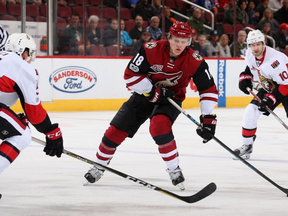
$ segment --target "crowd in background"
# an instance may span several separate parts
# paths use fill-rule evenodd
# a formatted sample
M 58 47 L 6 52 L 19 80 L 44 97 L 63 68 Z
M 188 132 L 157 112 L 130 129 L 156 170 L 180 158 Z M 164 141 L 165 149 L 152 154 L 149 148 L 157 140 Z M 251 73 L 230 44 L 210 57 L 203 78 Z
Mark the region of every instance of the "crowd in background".
M 175 7 L 167 5 L 162 11 L 162 4 L 161 0 L 121 0 L 121 8 L 128 8 L 131 18 L 121 18 L 119 24 L 117 17 L 104 20 L 107 23 L 103 28 L 103 17 L 95 14 L 88 14 L 87 19 L 80 15 L 78 11 L 73 11 L 73 7 L 82 1 L 68 0 L 58 0 L 58 10 L 63 10 L 64 7 L 71 7 L 71 16 L 66 18 L 66 22 L 65 28 L 57 31 L 59 40 L 56 49 L 60 55 L 100 55 L 100 47 L 109 55 L 108 51 L 117 48 L 120 55 L 135 55 L 143 43 L 167 38 L 169 29 L 176 20 L 184 21 L 188 23 L 192 30 L 192 39 L 191 48 L 205 57 L 243 57 L 247 48 L 246 39 L 249 28 L 258 29 L 262 31 L 266 37 L 266 45 L 273 47 L 275 44 L 275 49 L 285 52 L 288 48 L 288 0 L 239 0 L 235 2 L 234 0 L 190 0 L 190 2 L 205 8 L 213 13 L 215 18 L 215 29 L 211 31 L 204 26 L 210 24 L 211 20 L 207 19 L 208 13 L 194 6 L 188 4 L 184 7 L 179 7 L 181 0 L 174 0 Z M 238 23 L 244 28 L 237 31 L 236 45 L 234 43 L 233 32 L 226 33 L 223 24 L 229 24 L 235 27 Z M 118 8 L 117 4 L 119 0 L 102 0 L 103 5 L 94 5 L 99 8 L 112 7 L 117 12 Z M 13 4 L 20 4 L 22 0 L 0 0 L 0 4 L 6 5 Z M 45 5 L 46 0 L 33 0 L 25 2 L 28 4 L 34 4 L 38 6 Z M 172 9 L 190 18 L 188 20 L 178 15 L 172 13 Z M 86 0 L 87 7 L 93 6 L 93 0 Z M 128 29 L 126 23 L 133 21 L 133 26 Z M 236 5 L 236 23 L 234 23 L 234 8 Z M 165 26 L 162 27 L 163 19 L 165 19 Z M 234 55 L 234 46 L 236 50 Z M 273 38 L 275 42 L 273 45 Z

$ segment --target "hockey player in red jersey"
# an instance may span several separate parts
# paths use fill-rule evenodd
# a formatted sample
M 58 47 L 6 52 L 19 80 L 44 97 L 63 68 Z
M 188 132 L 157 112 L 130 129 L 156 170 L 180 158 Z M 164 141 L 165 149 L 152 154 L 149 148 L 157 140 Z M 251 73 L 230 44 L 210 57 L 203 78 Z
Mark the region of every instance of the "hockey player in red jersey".
M 172 130 L 172 125 L 180 113 L 173 105 L 168 102 L 167 97 L 172 98 L 175 102 L 181 106 L 186 94 L 186 88 L 192 78 L 197 87 L 200 97 L 201 111 L 200 120 L 203 125 L 203 130 L 198 127 L 197 132 L 203 138 L 203 142 L 208 142 L 211 138 L 211 134 L 215 134 L 216 121 L 216 115 L 211 114 L 218 101 L 218 92 L 213 79 L 209 71 L 208 65 L 201 56 L 188 47 L 190 43 L 192 33 L 188 24 L 183 22 L 176 22 L 170 29 L 168 40 L 163 40 L 145 43 L 134 57 L 130 61 L 125 71 L 124 77 L 127 87 L 134 92 L 127 102 L 124 103 L 111 122 L 103 137 L 96 155 L 96 161 L 101 164 L 106 166 L 113 156 L 118 146 L 128 137 L 132 138 L 142 124 L 150 117 L 150 126 L 149 130 L 151 135 L 158 147 L 159 152 L 166 165 L 173 185 L 177 186 L 184 191 L 184 177 L 179 165 L 178 153 Z M 91 183 L 99 180 L 103 174 L 104 170 L 93 167 L 85 174 L 85 178 Z
M 249 91 L 245 88 L 249 87 L 252 91 L 252 80 L 258 81 L 262 87 L 256 95 L 262 100 L 260 104 L 256 99 L 253 99 L 247 107 L 246 107 L 243 119 L 242 132 L 243 145 L 239 148 L 235 149 L 234 152 L 245 159 L 249 159 L 253 149 L 253 144 L 256 138 L 257 122 L 259 118 L 262 114 L 267 115 L 271 114 L 265 108 L 267 105 L 272 111 L 282 102 L 287 114 L 288 108 L 287 104 L 288 86 L 288 59 L 286 55 L 265 45 L 265 36 L 258 30 L 254 30 L 249 32 L 247 39 L 247 43 L 249 47 L 246 53 L 245 59 L 247 64 L 245 71 L 240 74 L 239 81 L 239 87 L 245 94 L 249 94 Z
M 61 157 L 63 146 L 62 134 L 58 124 L 52 124 L 48 115 L 44 108 L 42 107 L 39 96 L 38 82 L 39 78 L 37 71 L 30 63 L 36 58 L 36 45 L 32 37 L 24 33 L 15 33 L 10 35 L 6 43 L 5 48 L 6 51 L 0 52 L 0 138 L 2 142 L 0 145 L 0 173 L 13 162 L 24 148 L 28 146 L 31 141 L 31 132 L 28 125 L 28 121 L 40 132 L 46 135 L 46 144 L 44 151 L 47 155 Z M 12 110 L 10 108 L 19 98 L 25 114 L 18 115 Z

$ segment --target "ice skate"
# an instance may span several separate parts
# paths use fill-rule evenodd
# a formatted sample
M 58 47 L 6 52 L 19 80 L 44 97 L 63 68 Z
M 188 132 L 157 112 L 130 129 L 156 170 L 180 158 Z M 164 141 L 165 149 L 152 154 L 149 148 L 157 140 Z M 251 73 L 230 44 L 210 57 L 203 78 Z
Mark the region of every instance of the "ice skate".
M 98 168 L 95 166 L 93 166 L 84 176 L 87 180 L 90 183 L 94 183 L 98 181 L 103 175 L 105 170 Z
M 172 170 L 167 169 L 166 171 L 168 172 L 171 180 L 172 180 L 172 184 L 175 186 L 178 186 L 181 190 L 185 190 L 184 184 L 183 183 L 185 179 L 183 175 L 182 171 L 179 166 L 176 169 Z
M 246 160 L 250 159 L 250 156 L 253 150 L 253 145 L 256 138 L 256 135 L 254 135 L 253 139 L 253 143 L 248 145 L 244 145 L 244 143 L 241 147 L 234 150 L 234 153 Z

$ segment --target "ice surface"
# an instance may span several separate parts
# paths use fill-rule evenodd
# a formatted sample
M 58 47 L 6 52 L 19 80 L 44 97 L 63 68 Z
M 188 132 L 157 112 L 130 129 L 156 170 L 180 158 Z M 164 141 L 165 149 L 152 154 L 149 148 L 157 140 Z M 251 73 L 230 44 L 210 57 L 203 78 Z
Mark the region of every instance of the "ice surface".
M 181 195 L 190 195 L 195 193 L 211 182 L 216 182 L 218 191 L 203 200 L 193 204 L 187 204 L 171 197 L 150 189 L 111 173 L 106 172 L 100 181 L 91 186 L 83 186 L 86 182 L 83 176 L 90 167 L 90 165 L 63 154 L 61 158 L 48 157 L 44 154 L 42 145 L 32 142 L 20 155 L 11 166 L 2 173 L 0 179 L 0 192 L 2 196 L 0 203 L 0 216 L 88 216 L 92 215 L 127 216 L 134 215 L 197 216 L 283 216 L 288 214 L 287 204 L 288 200 L 285 194 L 240 161 L 232 160 L 232 155 L 225 149 L 213 140 L 206 144 L 202 144 L 200 137 L 195 133 L 196 125 L 181 113 L 173 127 L 180 158 L 180 165 L 186 178 L 185 185 L 186 191 L 181 191 L 171 184 L 166 168 L 149 133 L 149 121 L 145 122 L 133 139 L 128 138 L 118 149 L 109 166 L 114 169 L 136 177 L 159 187 Z M 261 116 L 258 126 L 257 137 L 250 163 L 278 184 L 288 188 L 288 131 L 272 116 Z M 65 149 L 93 160 L 102 136 L 116 112 L 111 110 L 104 112 L 84 112 L 50 113 L 51 121 L 59 123 L 63 132 Z M 214 110 L 218 117 L 218 124 L 215 136 L 233 150 L 241 145 L 241 126 L 244 109 L 229 109 L 219 108 Z M 283 121 L 288 123 L 283 108 L 278 108 L 274 111 Z M 188 109 L 188 113 L 198 121 L 199 109 Z M 45 140 L 44 136 L 32 128 L 32 136 Z

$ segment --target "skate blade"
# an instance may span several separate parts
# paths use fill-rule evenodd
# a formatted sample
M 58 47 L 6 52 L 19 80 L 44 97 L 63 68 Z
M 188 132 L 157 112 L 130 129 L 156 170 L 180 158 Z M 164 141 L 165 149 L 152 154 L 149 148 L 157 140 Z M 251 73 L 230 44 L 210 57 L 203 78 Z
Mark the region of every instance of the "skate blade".
M 249 160 L 250 158 L 250 153 L 249 155 L 244 155 L 240 157 L 245 160 Z M 233 160 L 240 160 L 238 158 L 234 157 Z
M 183 191 L 184 190 L 185 190 L 184 184 L 182 183 L 180 183 L 175 186 L 179 187 L 179 189 Z

